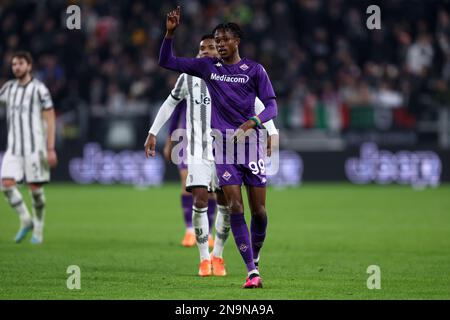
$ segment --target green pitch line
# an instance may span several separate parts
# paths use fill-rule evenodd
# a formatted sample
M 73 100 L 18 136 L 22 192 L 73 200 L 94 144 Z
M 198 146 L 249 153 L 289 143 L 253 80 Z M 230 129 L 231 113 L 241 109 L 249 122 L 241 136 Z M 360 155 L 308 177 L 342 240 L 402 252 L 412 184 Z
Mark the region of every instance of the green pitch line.
M 183 227 L 178 184 L 144 190 L 123 186 L 79 186 L 67 184 L 52 184 L 46 188 L 48 203 L 44 245 L 32 246 L 27 238 L 23 244 L 14 244 L 12 240 L 18 227 L 18 220 L 5 201 L 0 201 L 0 299 L 284 299 L 450 299 L 450 185 L 417 192 L 409 187 L 393 186 L 386 187 L 370 186 L 359 187 L 346 184 L 306 184 L 299 188 L 271 189 L 268 194 L 267 206 L 269 217 L 268 237 L 262 251 L 260 264 L 265 286 L 262 290 L 241 290 L 246 272 L 231 235 L 225 250 L 225 257 L 229 276 L 222 278 L 198 278 L 197 274 L 198 254 L 196 248 L 186 249 L 179 244 L 183 234 Z M 81 269 L 81 290 L 68 290 L 66 285 L 68 265 L 78 265 Z M 369 290 L 366 285 L 368 265 L 378 265 L 381 269 L 381 290 Z M 29 194 L 25 194 L 26 200 L 30 203 Z

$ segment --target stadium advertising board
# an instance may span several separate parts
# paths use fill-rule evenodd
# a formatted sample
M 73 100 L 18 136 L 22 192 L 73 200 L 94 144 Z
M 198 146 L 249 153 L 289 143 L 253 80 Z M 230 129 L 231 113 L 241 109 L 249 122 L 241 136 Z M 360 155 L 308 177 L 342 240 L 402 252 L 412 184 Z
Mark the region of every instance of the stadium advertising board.
M 432 187 L 437 186 L 441 183 L 450 181 L 450 174 L 448 166 L 450 162 L 450 153 L 438 150 L 410 150 L 394 149 L 387 150 L 371 143 L 365 143 L 358 149 L 339 152 L 298 152 L 290 150 L 279 150 L 279 164 L 275 174 L 271 172 L 270 161 L 267 165 L 268 183 L 275 186 L 294 186 L 301 185 L 303 181 L 349 181 L 355 184 L 368 184 L 373 183 L 382 185 L 393 184 L 410 185 L 414 187 Z M 128 150 L 116 151 L 106 150 L 96 143 L 88 143 L 78 150 L 70 150 L 70 152 L 60 152 L 59 160 L 60 164 L 52 173 L 52 180 L 59 181 L 70 181 L 81 184 L 90 184 L 94 183 L 107 184 L 124 184 L 148 186 L 159 186 L 165 181 L 177 181 L 179 177 L 175 165 L 164 161 L 160 153 L 154 158 L 146 159 L 142 150 Z M 2 153 L 0 153 L 0 165 L 2 160 Z

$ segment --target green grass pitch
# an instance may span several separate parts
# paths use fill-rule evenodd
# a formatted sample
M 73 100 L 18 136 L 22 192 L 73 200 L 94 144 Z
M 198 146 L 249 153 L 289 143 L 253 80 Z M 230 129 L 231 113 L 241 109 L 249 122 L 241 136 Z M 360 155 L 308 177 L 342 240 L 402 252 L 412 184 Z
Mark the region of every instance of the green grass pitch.
M 18 227 L 18 219 L 4 200 L 0 201 L 0 299 L 450 299 L 450 185 L 419 191 L 405 186 L 354 186 L 347 184 L 306 184 L 300 188 L 269 189 L 267 204 L 269 219 L 268 235 L 261 257 L 261 271 L 265 287 L 260 290 L 241 290 L 246 272 L 231 235 L 225 249 L 225 257 L 229 276 L 203 278 L 197 277 L 198 253 L 196 248 L 182 248 L 180 243 L 184 230 L 180 205 L 178 185 L 166 185 L 160 188 L 141 190 L 126 186 L 79 186 L 68 184 L 51 184 L 46 189 L 48 203 L 45 236 L 45 242 L 41 247 L 29 244 L 29 236 L 22 244 L 14 244 L 12 240 Z M 81 290 L 68 290 L 66 286 L 67 275 L 66 270 L 69 265 L 78 265 L 81 269 Z M 381 267 L 381 290 L 368 290 L 366 284 L 369 275 L 365 272 L 370 264 Z M 26 202 L 31 203 L 26 191 Z

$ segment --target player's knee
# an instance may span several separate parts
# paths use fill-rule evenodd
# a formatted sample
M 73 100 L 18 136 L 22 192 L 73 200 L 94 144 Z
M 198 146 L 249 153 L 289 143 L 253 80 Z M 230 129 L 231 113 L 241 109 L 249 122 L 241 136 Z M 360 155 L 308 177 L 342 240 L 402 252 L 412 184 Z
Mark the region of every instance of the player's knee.
M 193 202 L 194 206 L 198 208 L 204 208 L 208 207 L 208 192 L 206 188 L 193 188 L 192 190 Z
M 235 200 L 231 200 L 229 204 L 230 209 L 232 213 L 243 213 L 244 211 L 243 203 L 240 201 Z
M 195 207 L 200 208 L 206 208 L 208 205 L 208 201 L 206 197 L 206 200 L 200 197 L 201 198 L 195 197 L 193 203 Z
M 15 185 L 14 185 L 7 188 L 3 188 L 4 196 L 5 194 L 6 199 L 10 206 L 14 207 L 21 204 L 23 201 L 22 195 L 21 195 L 20 191 L 15 188 Z
M 251 214 L 253 215 L 251 216 L 257 219 L 264 219 L 266 216 L 267 215 L 266 210 L 264 205 L 260 205 L 258 206 L 252 210 Z
M 14 180 L 10 179 L 4 179 L 3 181 L 2 179 L 1 190 L 4 191 L 10 189 L 16 185 L 14 184 L 16 184 Z

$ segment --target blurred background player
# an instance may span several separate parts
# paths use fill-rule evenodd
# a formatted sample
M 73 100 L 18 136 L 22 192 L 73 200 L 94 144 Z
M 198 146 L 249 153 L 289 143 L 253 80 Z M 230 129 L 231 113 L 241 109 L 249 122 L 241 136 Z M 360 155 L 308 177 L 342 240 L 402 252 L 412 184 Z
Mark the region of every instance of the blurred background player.
M 159 64 L 165 68 L 201 77 L 207 84 L 213 103 L 211 126 L 225 134 L 227 129 L 241 129 L 236 132 L 235 141 L 240 142 L 244 137 L 245 132 L 253 128 L 257 129 L 262 124 L 277 116 L 276 96 L 265 69 L 259 64 L 245 58 L 241 59 L 239 55 L 239 46 L 242 35 L 241 29 L 235 23 L 220 24 L 213 31 L 217 50 L 221 59 L 204 58 L 200 59 L 178 58 L 174 57 L 172 51 L 172 39 L 176 28 L 180 22 L 180 7 L 167 14 L 166 26 L 167 30 L 160 52 Z M 237 163 L 237 155 L 235 151 L 235 162 L 231 164 L 216 163 L 217 174 L 231 212 L 230 223 L 237 247 L 246 265 L 248 273 L 244 288 L 262 288 L 262 282 L 257 265 L 259 261 L 259 253 L 266 237 L 267 217 L 265 206 L 266 192 L 266 184 L 264 156 L 258 151 L 257 171 L 246 158 L 245 163 Z M 250 208 L 252 216 L 251 229 L 251 241 L 244 215 L 244 209 L 241 190 L 242 183 L 246 185 Z M 255 97 L 259 97 L 266 107 L 261 113 L 255 115 L 254 105 Z M 251 85 L 246 84 L 251 81 Z
M 57 156 L 55 150 L 55 118 L 52 100 L 48 88 L 40 81 L 31 76 L 33 62 L 31 54 L 27 52 L 17 52 L 12 57 L 12 70 L 16 79 L 6 82 L 0 90 L 0 100 L 2 104 L 6 104 L 8 124 L 8 135 L 7 150 L 4 157 L 1 169 L 2 189 L 10 206 L 16 211 L 20 219 L 20 228 L 15 238 L 16 243 L 21 242 L 29 231 L 33 230 L 31 242 L 35 244 L 43 243 L 43 234 L 45 207 L 45 199 L 43 185 L 50 180 L 49 166 L 54 167 L 57 163 Z M 29 186 L 32 198 L 33 219 L 16 184 L 24 180 Z
M 193 205 L 192 194 L 186 190 L 186 180 L 188 172 L 187 167 L 185 153 L 183 153 L 183 160 L 177 165 L 181 182 L 182 189 L 181 192 L 181 203 L 186 227 L 185 234 L 182 241 L 182 245 L 186 247 L 191 247 L 195 246 L 196 242 L 194 229 L 192 226 L 192 207 Z M 171 137 L 172 133 L 177 129 L 186 129 L 186 100 L 182 100 L 173 111 L 170 121 L 167 140 L 163 150 L 164 156 L 167 161 L 171 161 L 171 155 L 173 144 Z M 213 193 L 211 193 L 208 202 L 208 219 L 210 230 L 210 234 L 208 238 L 208 243 L 210 248 L 213 248 L 214 242 L 211 232 L 212 228 L 211 227 L 215 217 L 216 205 L 216 201 Z

